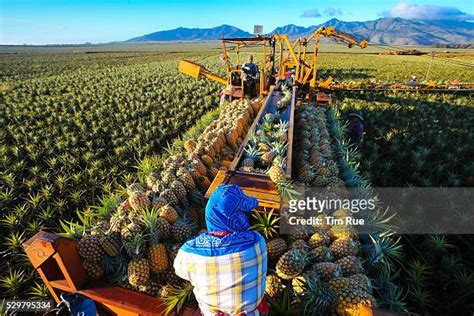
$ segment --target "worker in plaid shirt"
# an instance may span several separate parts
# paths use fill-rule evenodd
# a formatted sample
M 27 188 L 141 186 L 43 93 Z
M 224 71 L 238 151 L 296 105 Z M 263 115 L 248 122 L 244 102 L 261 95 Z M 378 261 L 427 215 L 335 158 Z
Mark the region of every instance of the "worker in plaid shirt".
M 238 185 L 227 185 L 223 184 L 218 187 L 210 197 L 206 209 L 206 222 L 208 231 L 185 243 L 180 249 L 174 262 L 175 273 L 182 278 L 190 281 L 194 287 L 194 293 L 203 315 L 264 315 L 269 311 L 264 299 L 265 283 L 267 264 L 267 253 L 266 244 L 263 238 L 259 233 L 249 230 L 250 225 L 248 219 L 249 213 L 258 206 L 258 200 L 245 195 Z

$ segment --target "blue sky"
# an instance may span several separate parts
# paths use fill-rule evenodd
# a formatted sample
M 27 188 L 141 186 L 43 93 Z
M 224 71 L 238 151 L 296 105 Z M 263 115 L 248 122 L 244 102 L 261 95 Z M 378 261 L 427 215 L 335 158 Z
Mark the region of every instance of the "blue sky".
M 212 27 L 224 24 L 230 24 L 252 33 L 254 23 L 264 25 L 264 31 L 272 31 L 275 27 L 290 24 L 308 26 L 321 23 L 333 17 L 346 21 L 363 21 L 376 19 L 382 16 L 399 16 L 407 18 L 439 19 L 446 17 L 450 19 L 473 20 L 474 0 L 453 0 L 449 1 L 429 0 L 415 0 L 399 2 L 401 0 L 315 1 L 301 0 L 297 1 L 265 0 L 253 1 L 241 0 L 233 1 L 213 0 L 209 1 L 113 0 L 0 0 L 0 44 L 27 44 L 103 42 L 119 41 L 160 30 L 170 29 L 178 27 Z

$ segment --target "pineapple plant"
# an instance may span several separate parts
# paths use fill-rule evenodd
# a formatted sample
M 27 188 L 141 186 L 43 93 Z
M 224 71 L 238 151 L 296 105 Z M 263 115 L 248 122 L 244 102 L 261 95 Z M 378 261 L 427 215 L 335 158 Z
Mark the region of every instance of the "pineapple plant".
M 255 168 L 255 164 L 258 159 L 258 158 L 260 156 L 260 152 L 256 147 L 252 146 L 251 146 L 245 150 L 245 157 L 241 165 L 243 171 L 250 172 Z
M 150 276 L 150 266 L 149 262 L 145 257 L 144 240 L 142 235 L 138 234 L 133 236 L 131 240 L 127 241 L 126 247 L 127 251 L 131 257 L 131 260 L 128 264 L 127 274 L 129 283 L 133 286 L 143 286 L 147 284 L 149 280 Z
M 146 211 L 142 213 L 144 223 L 148 238 L 149 245 L 148 252 L 147 256 L 150 263 L 150 268 L 151 272 L 155 273 L 159 273 L 165 271 L 168 267 L 169 263 L 168 256 L 166 248 L 164 244 L 160 243 L 161 232 L 159 229 L 159 225 L 158 223 L 160 219 L 156 211 Z
M 305 267 L 308 262 L 308 255 L 305 250 L 297 249 L 291 249 L 283 254 L 278 261 L 276 267 L 276 272 L 279 277 L 283 279 L 288 280 L 295 278 L 300 275 L 303 271 Z

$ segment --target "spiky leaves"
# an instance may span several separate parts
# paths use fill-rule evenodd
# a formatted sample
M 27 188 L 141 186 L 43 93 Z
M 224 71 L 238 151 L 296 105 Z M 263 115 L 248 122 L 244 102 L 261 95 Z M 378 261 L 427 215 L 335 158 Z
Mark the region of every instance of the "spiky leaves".
M 255 224 L 249 229 L 262 233 L 266 240 L 268 240 L 278 233 L 278 222 L 281 218 L 276 214 L 274 214 L 274 210 L 272 208 L 269 212 L 265 207 L 262 213 L 256 210 L 253 211 L 252 216 L 255 220 Z

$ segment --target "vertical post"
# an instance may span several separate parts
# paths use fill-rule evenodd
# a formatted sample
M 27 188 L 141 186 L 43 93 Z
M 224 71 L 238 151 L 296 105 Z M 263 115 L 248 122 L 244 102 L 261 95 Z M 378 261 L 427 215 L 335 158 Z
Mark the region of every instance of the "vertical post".
M 313 77 L 310 82 L 310 88 L 312 89 L 316 87 L 317 65 L 317 57 L 319 46 L 319 41 L 320 37 L 318 34 L 316 37 L 314 50 L 313 57 Z

